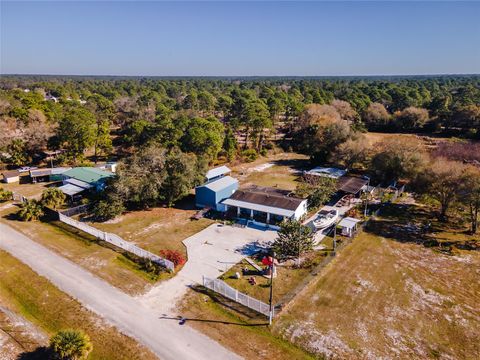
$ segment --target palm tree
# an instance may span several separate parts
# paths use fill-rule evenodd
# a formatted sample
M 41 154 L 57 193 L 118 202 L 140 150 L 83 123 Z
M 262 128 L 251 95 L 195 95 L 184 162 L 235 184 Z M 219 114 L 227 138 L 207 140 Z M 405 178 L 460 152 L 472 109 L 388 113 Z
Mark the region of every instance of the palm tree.
M 63 360 L 81 360 L 86 359 L 93 348 L 89 336 L 80 330 L 66 329 L 68 330 L 62 330 L 50 338 L 50 348 L 55 358 Z
M 22 203 L 20 209 L 17 214 L 19 216 L 22 221 L 29 221 L 36 220 L 42 216 L 43 214 L 43 208 L 40 202 L 36 200 L 26 200 L 26 202 Z
M 48 207 L 55 209 L 59 206 L 63 204 L 65 201 L 66 196 L 65 195 L 60 189 L 53 187 L 44 190 L 42 194 L 41 201 L 42 205 Z

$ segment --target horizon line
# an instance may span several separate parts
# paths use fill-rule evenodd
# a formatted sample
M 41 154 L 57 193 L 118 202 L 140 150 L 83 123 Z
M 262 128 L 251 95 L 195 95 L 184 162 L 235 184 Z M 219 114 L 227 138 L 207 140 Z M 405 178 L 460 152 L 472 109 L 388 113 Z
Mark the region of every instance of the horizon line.
M 0 77 L 5 76 L 27 76 L 70 77 L 142 77 L 146 78 L 150 77 L 152 78 L 156 77 L 161 78 L 317 78 L 340 77 L 406 77 L 421 76 L 425 77 L 446 76 L 480 76 L 480 72 L 476 73 L 446 73 L 414 73 L 406 74 L 408 73 L 398 74 L 353 74 L 331 75 L 140 75 L 142 74 L 134 75 L 108 74 L 65 74 L 33 73 L 0 73 Z

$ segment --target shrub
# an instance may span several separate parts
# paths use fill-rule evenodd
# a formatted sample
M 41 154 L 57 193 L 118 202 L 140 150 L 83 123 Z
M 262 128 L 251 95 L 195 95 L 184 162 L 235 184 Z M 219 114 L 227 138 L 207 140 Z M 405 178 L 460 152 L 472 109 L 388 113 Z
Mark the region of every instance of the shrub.
M 98 221 L 104 221 L 112 219 L 121 214 L 126 210 L 123 204 L 120 200 L 111 199 L 109 200 L 101 200 L 94 206 L 93 211 L 94 218 Z
M 265 157 L 266 156 L 268 155 L 268 150 L 264 148 L 262 150 L 261 148 L 260 155 Z
M 2 188 L 0 188 L 0 202 L 2 202 L 12 200 L 13 194 L 11 191 L 5 190 Z
M 174 250 L 162 250 L 159 252 L 161 256 L 168 260 L 173 262 L 175 266 L 175 267 L 183 265 L 186 261 L 186 260 L 182 254 L 178 251 Z
M 241 154 L 243 158 L 246 162 L 251 162 L 255 161 L 258 157 L 258 156 L 257 152 L 253 149 L 246 149 L 248 150 L 244 150 Z

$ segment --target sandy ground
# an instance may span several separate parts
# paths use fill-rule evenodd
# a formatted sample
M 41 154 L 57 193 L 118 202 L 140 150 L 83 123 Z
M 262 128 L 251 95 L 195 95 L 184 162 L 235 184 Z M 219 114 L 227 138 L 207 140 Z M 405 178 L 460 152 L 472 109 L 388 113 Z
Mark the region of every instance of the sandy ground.
M 164 360 L 173 359 L 235 359 L 240 357 L 190 327 L 179 325 L 177 321 L 159 318 L 154 310 L 136 299 L 124 293 L 75 264 L 54 253 L 4 224 L 0 224 L 0 247 L 26 264 L 39 274 L 47 278 L 60 289 L 76 299 L 86 307 L 104 318 L 118 328 L 121 332 L 134 338 L 151 349 L 160 358 Z

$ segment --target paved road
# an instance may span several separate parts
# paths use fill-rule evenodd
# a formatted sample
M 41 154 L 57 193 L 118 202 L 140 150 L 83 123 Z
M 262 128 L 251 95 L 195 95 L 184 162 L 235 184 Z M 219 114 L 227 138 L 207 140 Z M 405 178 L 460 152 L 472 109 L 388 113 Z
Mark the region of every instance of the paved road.
M 188 326 L 178 325 L 177 321 L 160 319 L 155 311 L 133 298 L 125 294 L 77 265 L 54 253 L 4 224 L 0 223 L 0 247 L 30 267 L 39 274 L 47 278 L 60 289 L 78 300 L 86 307 L 99 315 L 114 325 L 122 332 L 136 339 L 152 350 L 162 360 L 194 359 L 198 360 L 203 359 L 213 360 L 218 359 L 238 359 L 239 357 L 211 339 Z
M 188 261 L 185 265 L 173 278 L 161 283 L 139 298 L 142 303 L 155 309 L 159 313 L 175 313 L 175 304 L 185 293 L 190 285 L 197 283 L 201 284 L 203 276 L 216 278 L 245 257 L 255 252 L 260 243 L 273 241 L 277 235 L 276 231 L 246 227 L 242 228 L 217 224 L 213 224 L 183 241 L 187 249 Z

